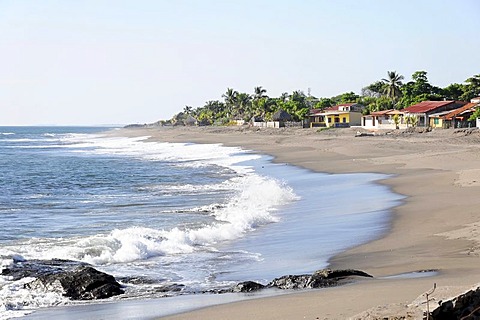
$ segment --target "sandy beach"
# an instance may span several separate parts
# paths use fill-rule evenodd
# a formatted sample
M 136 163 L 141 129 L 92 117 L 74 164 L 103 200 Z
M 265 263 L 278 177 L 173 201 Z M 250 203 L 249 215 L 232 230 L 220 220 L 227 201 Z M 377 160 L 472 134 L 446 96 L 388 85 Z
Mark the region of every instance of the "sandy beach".
M 291 164 L 319 172 L 336 173 L 370 172 L 388 174 L 389 178 L 380 182 L 390 187 L 394 192 L 407 196 L 402 204 L 392 210 L 390 231 L 379 239 L 351 249 L 331 259 L 329 267 L 339 269 L 351 268 L 363 270 L 376 278 L 341 287 L 310 291 L 300 291 L 290 294 L 225 304 L 167 317 L 166 319 L 382 319 L 386 316 L 420 318 L 426 306 L 424 293 L 432 289 L 434 282 L 438 285 L 429 304 L 431 311 L 440 301 L 463 292 L 480 282 L 480 190 L 480 130 L 440 130 L 429 132 L 384 132 L 371 136 L 355 137 L 356 129 L 334 129 L 318 132 L 314 129 L 261 129 L 240 127 L 218 128 L 156 128 L 121 129 L 122 135 L 137 136 L 150 136 L 157 141 L 207 143 L 220 143 L 227 146 L 236 146 L 274 156 L 276 162 Z M 439 270 L 434 277 L 388 277 L 420 270 Z

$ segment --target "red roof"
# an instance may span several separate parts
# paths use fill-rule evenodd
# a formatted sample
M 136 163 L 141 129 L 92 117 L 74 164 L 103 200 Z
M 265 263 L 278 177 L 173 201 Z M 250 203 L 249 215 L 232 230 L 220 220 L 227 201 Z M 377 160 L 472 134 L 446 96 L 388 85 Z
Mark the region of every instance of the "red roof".
M 324 111 L 338 111 L 340 107 L 347 107 L 352 106 L 358 104 L 356 103 L 345 103 L 341 104 L 324 109 Z
M 414 113 L 426 113 L 432 111 L 436 109 L 450 104 L 455 103 L 455 101 L 425 101 L 421 102 L 406 108 L 402 110 L 403 112 Z
M 335 106 L 329 107 L 324 109 L 324 111 L 338 111 L 340 106 L 341 105 L 337 105 Z

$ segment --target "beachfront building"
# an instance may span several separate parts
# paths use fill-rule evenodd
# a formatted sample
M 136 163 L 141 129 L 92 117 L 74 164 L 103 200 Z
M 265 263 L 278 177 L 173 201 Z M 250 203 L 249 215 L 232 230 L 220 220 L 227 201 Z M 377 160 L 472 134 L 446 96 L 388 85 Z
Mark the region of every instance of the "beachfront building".
M 407 127 L 407 126 L 404 120 L 403 114 L 400 110 L 390 109 L 389 110 L 385 110 L 373 112 L 368 115 L 362 116 L 362 122 L 361 124 L 363 128 L 368 129 L 403 129 Z M 395 122 L 395 117 L 398 117 L 398 126 Z
M 360 126 L 361 124 L 363 105 L 355 103 L 346 103 L 327 108 L 322 110 L 316 109 L 312 109 L 309 115 L 310 127 L 332 127 L 339 128 L 343 127 Z
M 287 127 L 296 126 L 300 126 L 303 124 L 300 122 L 292 122 L 292 116 L 288 113 L 282 109 L 280 109 L 272 115 L 272 121 L 266 121 L 261 117 L 256 116 L 251 119 L 250 123 L 255 127 L 279 128 L 289 126 Z
M 277 128 L 284 127 L 286 123 L 292 121 L 292 116 L 288 113 L 282 109 L 277 110 L 272 116 L 272 121 L 267 122 L 267 127 Z
M 416 126 L 421 127 L 442 127 L 441 123 L 441 116 L 444 116 L 443 112 L 452 110 L 457 109 L 467 104 L 467 102 L 459 101 L 424 101 L 401 110 L 404 114 L 405 117 L 415 117 L 417 120 Z
M 475 121 L 469 121 L 469 119 L 474 112 L 479 107 L 480 103 L 471 102 L 457 109 L 451 111 L 446 114 L 443 118 L 444 124 L 444 128 L 468 128 L 478 126 Z
M 429 124 L 428 126 L 432 128 L 445 128 L 447 127 L 447 123 L 445 120 L 445 116 L 451 112 L 450 110 L 446 110 L 448 111 L 443 111 L 435 113 L 429 115 Z

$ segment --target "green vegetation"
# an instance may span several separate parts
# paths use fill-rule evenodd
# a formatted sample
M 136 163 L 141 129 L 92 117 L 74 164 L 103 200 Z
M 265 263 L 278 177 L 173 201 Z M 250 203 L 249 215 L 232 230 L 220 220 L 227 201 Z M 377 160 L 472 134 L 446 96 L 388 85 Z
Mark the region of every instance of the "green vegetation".
M 272 119 L 272 115 L 279 110 L 284 110 L 292 116 L 292 121 L 300 121 L 306 118 L 312 109 L 324 109 L 342 103 L 359 103 L 365 106 L 364 113 L 368 114 L 372 112 L 391 109 L 402 109 L 425 100 L 458 100 L 469 101 L 475 97 L 480 96 L 480 73 L 465 80 L 463 84 L 454 83 L 442 88 L 430 84 L 427 75 L 427 71 L 417 71 L 412 74 L 411 81 L 404 83 L 404 77 L 395 71 L 387 71 L 387 77 L 362 88 L 360 96 L 352 92 L 346 92 L 333 97 L 315 97 L 298 90 L 291 93 L 283 93 L 278 97 L 268 97 L 266 89 L 261 86 L 255 87 L 252 93 L 239 92 L 231 88 L 227 88 L 226 92 L 221 96 L 222 100 L 212 100 L 199 107 L 185 106 L 183 110 L 172 118 L 171 123 L 175 123 L 196 120 L 202 125 L 229 125 L 236 124 L 236 120 L 249 121 L 253 118 L 268 121 Z M 480 116 L 478 109 L 474 116 Z

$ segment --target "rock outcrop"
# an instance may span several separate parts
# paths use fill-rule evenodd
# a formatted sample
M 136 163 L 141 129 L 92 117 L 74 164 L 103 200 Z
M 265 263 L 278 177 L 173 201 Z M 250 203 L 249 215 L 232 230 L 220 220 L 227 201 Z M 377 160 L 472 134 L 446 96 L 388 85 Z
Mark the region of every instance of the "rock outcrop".
M 312 274 L 296 275 L 287 275 L 274 279 L 266 285 L 251 281 L 242 282 L 229 289 L 225 290 L 214 291 L 215 293 L 238 292 L 252 292 L 267 288 L 290 289 L 307 289 L 329 287 L 336 286 L 351 282 L 356 277 L 365 277 L 372 278 L 372 276 L 362 271 L 351 269 L 341 270 L 321 269 Z
M 435 320 L 460 319 L 480 319 L 480 286 L 477 289 L 471 290 L 452 299 L 447 301 L 442 302 L 439 307 L 434 310 L 431 314 L 430 319 Z
M 282 289 L 295 289 L 318 288 L 335 286 L 352 281 L 352 277 L 372 277 L 372 276 L 362 271 L 350 269 L 344 270 L 339 270 L 323 269 L 317 271 L 312 274 L 298 275 L 289 275 L 280 277 L 275 279 L 268 284 L 267 287 L 274 287 Z
M 41 260 L 15 261 L 9 266 L 1 271 L 1 275 L 8 276 L 13 280 L 18 280 L 25 277 L 32 277 L 36 279 L 25 285 L 27 288 L 40 290 L 61 292 L 65 296 L 73 300 L 83 300 L 102 299 L 117 295 L 124 293 L 120 285 L 113 276 L 97 270 L 88 264 L 74 261 L 54 259 L 52 260 Z

